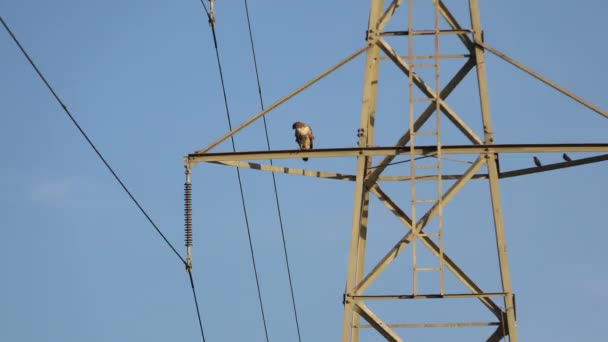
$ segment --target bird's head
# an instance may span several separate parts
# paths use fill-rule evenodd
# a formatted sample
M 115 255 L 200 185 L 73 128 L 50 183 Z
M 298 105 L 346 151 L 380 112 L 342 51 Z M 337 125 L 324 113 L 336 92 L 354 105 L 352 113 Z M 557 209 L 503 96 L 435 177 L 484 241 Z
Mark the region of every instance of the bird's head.
M 303 124 L 300 122 L 295 122 L 294 124 L 293 122 L 292 129 L 295 129 L 301 126 Z

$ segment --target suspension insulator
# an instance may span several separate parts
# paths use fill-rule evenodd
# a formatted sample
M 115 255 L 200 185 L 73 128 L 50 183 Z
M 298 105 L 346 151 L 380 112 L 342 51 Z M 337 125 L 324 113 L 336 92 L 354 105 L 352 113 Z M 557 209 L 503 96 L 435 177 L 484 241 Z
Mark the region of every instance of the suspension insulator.
M 192 246 L 192 217 L 191 194 L 191 184 L 185 182 L 185 198 L 184 196 L 185 204 L 185 246 L 188 247 Z

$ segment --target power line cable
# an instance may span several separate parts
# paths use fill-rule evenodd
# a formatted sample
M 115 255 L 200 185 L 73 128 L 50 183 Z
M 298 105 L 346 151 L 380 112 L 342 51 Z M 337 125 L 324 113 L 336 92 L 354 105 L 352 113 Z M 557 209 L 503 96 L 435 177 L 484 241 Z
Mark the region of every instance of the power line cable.
M 188 273 L 191 286 L 197 314 L 200 330 L 203 342 L 205 342 L 205 338 L 201 317 L 196 292 L 193 277 L 191 269 Z
M 200 0 L 201 3 L 206 14 L 209 19 L 211 19 L 210 13 L 209 12 L 204 2 L 204 0 Z
M 135 198 L 117 174 L 109 164 L 92 141 L 87 135 L 63 102 L 59 97 L 50 84 L 33 61 L 1 16 L 0 17 L 0 21 L 13 40 L 34 69 L 40 78 L 74 124 L 116 180 L 138 208 L 179 259 L 185 264 L 187 264 L 185 260 L 168 240 L 151 218 Z M 200 329 L 203 341 L 205 342 L 205 338 L 195 288 L 191 272 L 189 274 Z
M 406 159 L 408 160 L 399 161 L 390 163 L 385 165 L 381 165 L 371 166 L 370 169 L 374 169 L 382 166 L 385 167 L 399 164 L 411 162 L 411 159 Z M 436 155 L 426 155 L 422 156 L 416 157 L 413 159 L 415 160 L 423 159 L 431 157 L 436 157 Z
M 442 157 L 439 159 L 446 160 L 456 162 L 469 164 L 473 164 L 474 163 L 466 160 L 446 157 Z M 407 163 L 411 161 L 410 159 L 406 159 L 408 160 L 404 160 L 390 163 L 383 166 L 384 167 L 386 167 L 398 164 Z M 423 159 L 431 157 L 433 158 L 437 158 L 437 157 L 437 154 L 427 155 L 416 157 L 413 159 L 416 160 Z M 383 165 L 378 165 L 370 167 L 370 169 L 374 169 L 379 167 Z
M 60 98 L 38 68 L 1 16 L 0 17 L 0 21 L 13 40 L 41 79 L 73 123 L 103 163 L 130 198 L 153 227 L 180 260 L 185 264 L 185 260 L 168 240 L 151 218 L 135 198 L 117 174 L 109 164 L 92 141 L 85 132 Z
M 250 227 L 247 212 L 241 176 L 240 172 L 240 168 L 236 168 L 240 192 L 241 200 L 249 243 L 251 258 L 255 277 L 259 303 L 263 324 L 266 340 L 268 342 L 269 338 L 265 314 L 264 311 L 260 286 L 252 240 Z M 221 84 L 227 119 L 230 132 L 232 129 L 232 125 L 225 86 L 218 45 L 214 22 L 209 12 L 207 12 L 205 8 L 211 27 L 213 38 Z M 230 136 L 231 140 L 233 152 L 236 152 L 235 141 L 233 136 Z M 204 5 L 203 1 L 200 2 Z
M 275 198 L 277 209 L 283 245 L 285 260 L 287 269 L 292 302 L 297 332 L 299 341 L 301 342 L 301 336 L 294 292 L 288 255 L 283 223 L 275 173 L 271 173 L 273 182 Z M 257 83 L 259 97 L 261 109 L 264 110 L 264 105 L 257 61 L 251 25 L 248 4 L 247 0 L 244 0 L 251 48 L 253 59 Z M 266 116 L 263 116 L 263 121 L 267 145 L 267 150 L 271 150 L 268 130 Z M 273 165 L 272 158 L 269 163 Z

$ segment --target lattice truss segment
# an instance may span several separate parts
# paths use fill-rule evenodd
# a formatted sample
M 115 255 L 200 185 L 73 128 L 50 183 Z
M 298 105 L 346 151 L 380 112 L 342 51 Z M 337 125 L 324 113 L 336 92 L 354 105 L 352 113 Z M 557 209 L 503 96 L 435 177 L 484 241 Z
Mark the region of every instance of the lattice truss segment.
M 385 31 L 386 27 L 402 4 L 403 0 L 393 0 L 386 8 L 382 0 L 372 0 L 365 46 L 252 117 L 205 148 L 188 155 L 184 160 L 189 183 L 190 169 L 201 162 L 206 162 L 270 172 L 355 182 L 349 262 L 344 300 L 342 341 L 358 341 L 361 328 L 373 328 L 389 341 L 403 341 L 394 328 L 497 326 L 486 341 L 498 341 L 508 337 L 510 341 L 517 341 L 514 300 L 507 259 L 498 179 L 558 169 L 608 160 L 608 154 L 535 167 L 501 172 L 498 166 L 498 153 L 608 152 L 608 144 L 536 144 L 502 145 L 495 144 L 486 87 L 485 50 L 492 53 L 597 113 L 608 118 L 608 113 L 543 77 L 483 42 L 478 5 L 478 0 L 468 0 L 471 28 L 463 28 L 442 1 L 431 0 L 434 12 L 434 24 L 431 30 L 416 30 L 413 24 L 414 11 L 413 0 L 407 0 L 408 25 L 406 31 Z M 357 148 L 335 148 L 304 151 L 292 150 L 213 153 L 211 149 L 363 53 L 366 57 L 362 105 Z M 501 291 L 484 292 L 444 250 L 442 235 L 442 210 L 471 179 L 488 179 L 501 282 Z M 497 319 L 492 322 L 407 323 L 387 324 L 365 304 L 367 300 L 448 299 L 469 298 L 478 300 Z M 409 125 L 393 147 L 378 147 L 373 144 L 379 61 L 384 59 L 392 61 L 408 80 Z M 364 273 L 370 195 L 375 196 L 403 225 L 407 231 L 368 272 Z M 412 250 L 412 293 L 406 294 L 368 295 L 364 293 L 378 277 L 409 245 Z M 482 120 L 483 132 L 479 135 L 446 103 L 446 99 L 468 74 L 474 70 L 476 75 Z M 355 174 L 302 169 L 250 162 L 251 160 L 304 158 L 354 157 L 357 161 Z M 379 182 L 406 181 L 411 185 L 409 215 L 380 187 Z M 469 154 L 476 159 L 463 174 L 443 174 L 441 161 L 443 156 Z M 471 144 L 467 145 L 443 145 L 441 139 L 441 118 L 447 118 Z M 439 271 L 439 293 L 430 294 L 418 293 L 417 271 Z M 451 79 L 442 86 L 439 78 L 441 61 L 447 58 L 463 58 L 464 63 Z M 397 156 L 410 156 L 409 176 L 384 176 L 383 172 Z M 442 54 L 439 38 L 445 36 L 457 37 L 468 53 L 459 55 Z M 429 251 L 437 258 L 439 266 L 427 268 L 416 265 L 416 245 Z M 416 53 L 414 41 L 415 36 L 433 36 L 434 42 L 432 55 L 420 55 Z M 470 292 L 464 293 L 447 293 L 444 284 L 444 270 L 448 271 Z M 415 186 L 420 181 L 433 182 L 437 185 L 435 199 L 419 198 Z M 407 36 L 408 55 L 400 55 L 386 39 L 391 36 Z M 421 145 L 416 142 L 424 135 L 435 137 L 433 145 Z M 432 157 L 436 162 L 429 165 L 415 162 L 420 157 Z M 426 79 L 417 71 L 423 67 L 431 71 L 431 80 Z M 438 226 L 432 233 L 424 231 L 434 219 Z M 443 189 L 443 180 L 455 181 L 448 189 Z M 426 103 L 425 109 L 417 113 L 415 104 Z M 417 204 L 428 201 L 429 208 L 422 211 Z M 372 157 L 384 157 L 377 165 L 372 166 Z M 431 130 L 422 131 L 432 121 Z M 488 173 L 479 173 L 484 166 Z M 430 174 L 421 169 L 432 169 Z M 368 323 L 362 324 L 361 317 Z

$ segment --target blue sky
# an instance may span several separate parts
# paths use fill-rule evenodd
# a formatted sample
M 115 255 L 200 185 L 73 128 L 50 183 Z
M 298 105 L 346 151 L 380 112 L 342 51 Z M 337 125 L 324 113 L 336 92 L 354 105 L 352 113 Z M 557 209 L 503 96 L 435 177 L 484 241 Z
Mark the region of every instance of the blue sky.
M 158 236 L 86 144 L 6 33 L 0 34 L 0 110 L 4 116 L 0 128 L 2 237 L 0 241 L 0 341 L 200 341 L 189 284 L 182 264 Z M 167 237 L 183 253 L 183 156 L 212 142 L 228 130 L 209 26 L 198 1 L 127 1 L 24 0 L 0 2 L 0 13 L 76 118 Z M 517 296 L 518 329 L 521 340 L 591 340 L 603 333 L 602 318 L 606 316 L 608 276 L 603 249 L 606 238 L 604 203 L 607 166 L 602 163 L 500 181 L 513 288 Z M 207 341 L 264 340 L 235 170 L 217 165 L 199 165 L 193 171 L 194 223 L 194 272 Z M 277 175 L 303 341 L 331 341 L 339 339 L 352 207 L 353 183 Z M 608 108 L 603 82 L 608 76 L 604 22 L 606 3 L 596 0 L 563 3 L 518 0 L 506 2 L 482 2 L 481 12 L 486 42 L 604 109 Z M 368 14 L 368 2 L 332 1 L 291 2 L 264 0 L 249 2 L 265 103 L 270 104 L 363 45 Z M 605 142 L 606 120 L 494 57 L 487 56 L 488 86 L 497 143 Z M 359 58 L 267 116 L 272 147 L 278 149 L 295 148 L 291 123 L 300 120 L 312 124 L 319 147 L 354 147 L 360 107 L 364 57 Z M 270 174 L 242 170 L 244 189 L 271 341 L 295 341 L 296 336 Z M 470 182 L 445 209 L 446 250 L 488 292 L 499 291 L 487 182 Z M 243 121 L 260 110 L 242 1 L 216 4 L 217 29 L 233 124 Z M 392 145 L 407 125 L 407 84 L 390 62 L 382 62 L 378 106 L 377 145 Z M 417 302 L 376 308 L 392 323 L 492 319 L 478 302 L 424 305 Z M 405 231 L 377 200 L 371 206 L 368 265 L 372 265 Z M 472 73 L 447 102 L 481 135 L 474 78 Z M 411 289 L 406 255 L 370 288 L 370 293 L 407 293 Z M 424 340 L 445 335 L 478 340 L 492 332 L 481 327 L 457 330 L 401 331 L 407 340 Z M 238 150 L 266 149 L 262 123 L 258 122 L 236 135 Z M 354 172 L 354 159 L 312 160 L 304 166 L 314 169 Z M 532 155 L 501 156 L 502 170 L 532 166 Z M 400 203 L 406 203 L 407 183 L 387 184 L 385 190 Z M 447 3 L 464 26 L 468 23 L 466 2 Z M 444 144 L 463 141 L 446 123 Z M 562 160 L 559 154 L 540 156 L 545 164 Z M 391 29 L 405 26 L 403 9 Z M 303 168 L 301 160 L 288 160 L 279 164 Z M 390 169 L 391 174 L 406 174 L 408 165 Z M 462 170 L 462 164 L 445 162 L 447 170 Z M 405 41 L 391 40 L 405 54 Z M 380 340 L 374 333 L 365 332 L 370 341 Z M 451 54 L 459 45 L 444 43 Z M 221 144 L 217 150 L 228 151 L 231 145 Z M 457 66 L 445 64 L 447 75 Z M 463 291 L 453 281 L 453 292 Z

